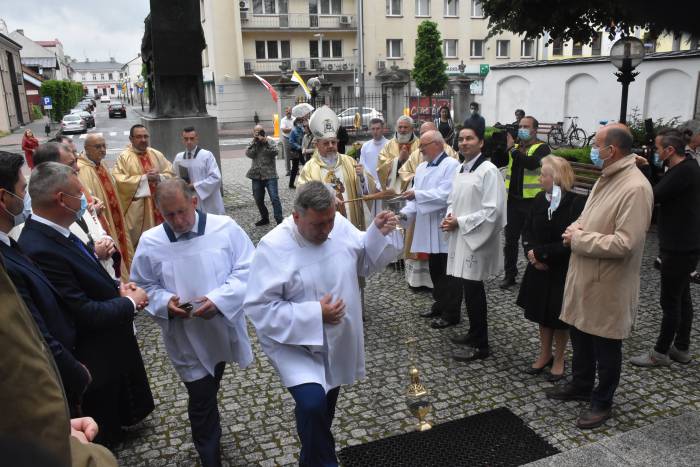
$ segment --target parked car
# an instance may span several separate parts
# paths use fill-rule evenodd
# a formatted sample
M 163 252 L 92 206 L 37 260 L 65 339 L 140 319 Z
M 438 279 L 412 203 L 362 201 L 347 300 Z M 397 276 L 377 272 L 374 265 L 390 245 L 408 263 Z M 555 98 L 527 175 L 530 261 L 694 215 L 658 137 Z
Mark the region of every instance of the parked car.
M 91 112 L 80 110 L 77 112 L 70 112 L 78 115 L 85 120 L 86 123 L 88 128 L 92 128 L 95 127 L 95 119 Z
M 86 133 L 88 129 L 87 123 L 80 115 L 76 114 L 69 114 L 64 116 L 60 124 L 61 132 L 65 134 L 70 133 Z
M 109 104 L 108 109 L 109 118 L 112 118 L 116 116 L 120 116 L 126 119 L 126 108 L 124 104 L 118 101 L 115 101 Z
M 338 115 L 341 125 L 347 128 L 353 128 L 354 124 L 355 114 L 359 112 L 358 107 L 351 107 L 344 110 Z M 367 128 L 369 125 L 369 121 L 374 118 L 383 118 L 382 113 L 374 108 L 364 107 L 362 114 L 362 128 Z
M 109 103 L 111 99 L 109 95 L 103 95 L 101 96 L 100 97 L 100 102 L 103 103 Z

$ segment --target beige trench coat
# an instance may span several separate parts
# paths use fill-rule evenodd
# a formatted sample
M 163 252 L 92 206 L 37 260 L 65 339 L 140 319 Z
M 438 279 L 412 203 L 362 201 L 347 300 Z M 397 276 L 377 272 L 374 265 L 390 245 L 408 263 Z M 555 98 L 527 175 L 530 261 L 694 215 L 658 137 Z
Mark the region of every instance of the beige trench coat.
M 636 166 L 634 156 L 630 155 L 604 169 L 600 178 L 593 188 L 579 220 L 582 230 L 574 234 L 571 244 L 572 253 L 566 280 L 561 320 L 588 334 L 613 339 L 623 339 L 629 336 L 636 318 L 640 281 L 640 270 L 646 234 L 650 223 L 653 205 L 653 193 L 650 184 Z

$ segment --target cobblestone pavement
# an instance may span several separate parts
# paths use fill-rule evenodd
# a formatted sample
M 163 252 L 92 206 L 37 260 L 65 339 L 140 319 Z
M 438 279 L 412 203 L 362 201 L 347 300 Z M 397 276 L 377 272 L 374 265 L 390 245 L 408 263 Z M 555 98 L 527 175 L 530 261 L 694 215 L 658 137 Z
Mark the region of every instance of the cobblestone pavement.
M 428 418 L 437 423 L 456 419 L 503 406 L 508 407 L 538 433 L 561 450 L 566 450 L 693 410 L 700 410 L 700 362 L 697 358 L 689 364 L 649 370 L 632 367 L 626 358 L 653 346 L 659 327 L 659 273 L 651 267 L 656 250 L 656 236 L 653 230 L 648 236 L 643 266 L 639 313 L 636 329 L 623 346 L 625 360 L 620 385 L 615 398 L 615 416 L 602 428 L 584 432 L 575 427 L 574 422 L 583 403 L 551 402 L 544 397 L 543 390 L 551 385 L 541 376 L 528 376 L 521 371 L 534 360 L 538 344 L 537 327 L 523 318 L 522 312 L 515 304 L 517 288 L 505 292 L 497 288 L 497 278 L 487 281 L 492 357 L 469 365 L 452 361 L 449 357 L 452 346 L 447 338 L 456 330 L 433 330 L 417 314 L 431 304 L 429 293 L 409 291 L 401 273 L 390 269 L 369 279 L 366 292 L 367 320 L 365 324 L 367 377 L 364 381 L 341 390 L 333 429 L 339 449 L 411 430 L 413 422 L 406 409 L 403 393 L 407 385 L 407 351 L 404 338 L 413 332 L 419 338 L 417 362 L 425 384 L 433 391 L 435 410 Z M 256 362 L 246 370 L 227 367 L 220 393 L 224 465 L 238 466 L 295 464 L 298 447 L 293 414 L 293 401 L 262 351 L 250 326 Z M 195 466 L 198 460 L 190 435 L 186 406 L 186 391 L 173 369 L 163 347 L 159 328 L 144 314 L 137 317 L 138 337 L 156 402 L 155 412 L 131 432 L 127 441 L 114 451 L 122 466 Z M 227 211 L 248 233 L 255 244 L 271 227 L 254 227 L 258 214 L 252 199 L 249 181 L 244 176 L 250 161 L 242 158 L 223 160 Z M 294 192 L 286 188 L 287 178 L 281 177 L 280 188 L 285 215 L 290 213 Z M 691 285 L 694 302 L 699 303 L 700 287 Z M 278 173 L 283 174 L 283 161 L 278 161 Z M 468 324 L 463 321 L 458 330 L 463 332 Z M 698 331 L 693 333 L 693 342 L 698 343 Z

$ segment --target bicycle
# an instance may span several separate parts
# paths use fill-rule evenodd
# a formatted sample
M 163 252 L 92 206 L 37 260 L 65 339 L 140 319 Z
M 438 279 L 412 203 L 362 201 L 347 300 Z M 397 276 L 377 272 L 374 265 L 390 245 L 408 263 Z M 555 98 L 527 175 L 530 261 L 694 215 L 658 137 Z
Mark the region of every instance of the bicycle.
M 571 119 L 572 121 L 566 133 L 564 132 L 563 125 L 564 122 L 559 122 L 548 132 L 548 143 L 550 147 L 554 149 L 562 147 L 568 142 L 570 147 L 579 148 L 584 147 L 587 141 L 587 137 L 585 131 L 577 126 L 578 116 L 566 116 L 565 119 Z
M 597 132 L 593 132 L 592 134 L 588 136 L 585 147 L 586 146 L 591 146 L 595 139 L 596 133 Z M 609 123 L 613 123 L 615 121 L 613 120 L 601 120 L 598 122 L 601 127 L 603 127 Z

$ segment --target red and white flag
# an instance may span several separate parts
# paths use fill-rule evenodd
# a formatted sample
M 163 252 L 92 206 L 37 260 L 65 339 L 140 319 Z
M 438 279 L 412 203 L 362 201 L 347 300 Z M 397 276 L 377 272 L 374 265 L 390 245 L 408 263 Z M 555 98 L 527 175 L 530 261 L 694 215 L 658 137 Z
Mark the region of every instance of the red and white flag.
M 278 95 L 277 93 L 271 84 L 266 80 L 260 76 L 256 74 L 253 74 L 269 92 L 274 102 L 278 102 Z

